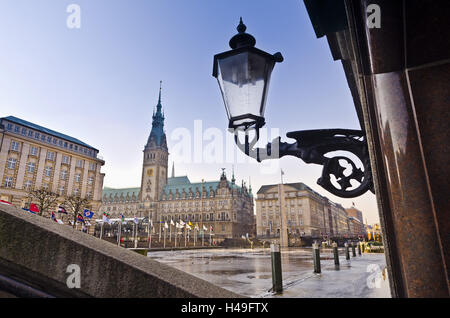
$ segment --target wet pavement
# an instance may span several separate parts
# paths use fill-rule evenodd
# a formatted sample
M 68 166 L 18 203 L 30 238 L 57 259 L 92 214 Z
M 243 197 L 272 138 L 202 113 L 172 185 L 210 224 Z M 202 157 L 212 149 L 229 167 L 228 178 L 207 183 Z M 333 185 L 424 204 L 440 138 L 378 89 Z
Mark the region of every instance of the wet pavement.
M 343 249 L 340 249 L 340 268 L 335 267 L 331 249 L 325 249 L 321 251 L 321 274 L 313 274 L 312 248 L 297 248 L 282 251 L 283 291 L 280 295 L 271 292 L 272 284 L 271 257 L 270 250 L 265 249 L 217 249 L 149 252 L 149 257 L 239 294 L 249 297 L 286 297 L 293 298 L 300 297 L 304 298 L 313 297 L 341 298 L 354 297 L 385 298 L 390 296 L 389 284 L 387 276 L 385 254 L 365 254 L 354 257 L 347 261 Z

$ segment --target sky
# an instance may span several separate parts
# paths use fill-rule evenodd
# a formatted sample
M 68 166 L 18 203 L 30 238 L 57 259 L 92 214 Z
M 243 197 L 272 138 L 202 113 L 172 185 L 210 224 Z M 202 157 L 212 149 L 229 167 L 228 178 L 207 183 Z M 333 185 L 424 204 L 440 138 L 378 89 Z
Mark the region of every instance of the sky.
M 194 182 L 217 180 L 223 167 L 230 179 L 233 168 L 238 184 L 242 180 L 251 185 L 254 193 L 264 184 L 280 183 L 280 168 L 284 170 L 283 182 L 302 182 L 326 197 L 347 207 L 355 203 L 370 224 L 379 221 L 375 195 L 368 193 L 357 198 L 343 199 L 330 194 L 315 183 L 321 174 L 322 166 L 307 164 L 295 157 L 285 157 L 260 164 L 242 155 L 227 159 L 230 149 L 237 152 L 235 147 L 226 147 L 228 121 L 217 81 L 212 75 L 213 55 L 229 50 L 228 42 L 235 33 L 241 16 L 249 32 L 256 38 L 256 47 L 270 53 L 282 52 L 284 63 L 277 63 L 272 74 L 266 108 L 265 119 L 270 139 L 281 136 L 283 141 L 294 142 L 286 137 L 286 132 L 311 129 L 341 128 L 361 129 L 341 63 L 333 60 L 325 37 L 317 39 L 302 0 L 232 0 L 222 1 L 200 0 L 39 0 L 0 0 L 0 117 L 12 115 L 74 137 L 100 150 L 100 155 L 106 162 L 102 169 L 105 174 L 104 187 L 140 187 L 143 151 L 151 129 L 151 117 L 157 103 L 160 81 L 162 81 L 162 100 L 169 151 L 169 173 L 175 161 L 175 175 L 186 175 Z M 67 22 L 73 11 L 66 10 L 72 3 L 80 7 L 80 28 L 69 28 Z M 208 156 L 208 151 L 222 143 L 223 154 L 217 151 Z

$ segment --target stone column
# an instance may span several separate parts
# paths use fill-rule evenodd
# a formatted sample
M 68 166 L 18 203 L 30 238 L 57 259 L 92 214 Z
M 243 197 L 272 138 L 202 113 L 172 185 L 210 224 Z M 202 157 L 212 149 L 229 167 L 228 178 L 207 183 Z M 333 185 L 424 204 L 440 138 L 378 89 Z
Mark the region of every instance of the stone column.
M 450 130 L 449 126 L 450 74 L 450 40 L 447 33 L 450 5 L 448 1 L 424 1 L 358 0 L 347 2 L 347 12 L 356 62 L 355 66 L 360 77 L 360 91 L 376 192 L 380 211 L 380 216 L 393 296 L 399 297 L 449 297 L 449 284 L 450 215 L 448 211 L 449 167 L 449 144 Z M 366 22 L 368 8 L 372 4 L 378 4 L 381 14 L 381 28 L 369 28 Z
M 3 186 L 3 181 L 4 183 L 3 177 L 9 150 L 11 144 L 11 140 L 9 136 L 5 134 L 2 143 L 0 153 L 0 185 Z
M 73 186 L 75 182 L 75 177 L 76 157 L 72 156 L 71 156 L 70 160 L 70 164 L 69 177 L 67 189 L 67 194 L 72 193 L 73 193 Z
M 35 189 L 40 189 L 42 186 L 42 182 L 45 165 L 45 162 L 47 154 L 47 149 L 40 147 L 39 159 L 38 163 L 37 168 L 36 180 Z
M 24 179 L 26 168 L 28 157 L 30 145 L 27 143 L 22 143 L 20 158 L 17 163 L 19 165 L 18 168 L 17 177 L 15 187 L 17 189 L 22 190 L 23 188 Z
M 60 176 L 61 170 L 62 154 L 59 152 L 56 153 L 54 173 L 53 182 L 53 186 L 52 191 L 55 193 L 59 193 L 58 189 L 59 184 L 65 184 L 65 181 L 61 182 L 61 174 Z

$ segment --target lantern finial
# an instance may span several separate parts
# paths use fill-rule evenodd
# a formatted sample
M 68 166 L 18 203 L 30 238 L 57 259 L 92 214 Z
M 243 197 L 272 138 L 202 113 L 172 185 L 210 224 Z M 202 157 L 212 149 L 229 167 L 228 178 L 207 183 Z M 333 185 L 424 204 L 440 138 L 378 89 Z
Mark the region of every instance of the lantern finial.
M 256 43 L 256 42 L 255 38 L 251 35 L 245 32 L 247 28 L 245 24 L 243 22 L 242 17 L 240 17 L 240 22 L 238 26 L 237 25 L 237 30 L 239 33 L 232 37 L 232 38 L 229 42 L 230 48 L 234 49 L 242 47 L 254 47 Z
M 238 26 L 237 27 L 237 31 L 240 33 L 244 33 L 246 30 L 246 26 L 243 22 L 242 17 L 240 17 L 240 22 Z

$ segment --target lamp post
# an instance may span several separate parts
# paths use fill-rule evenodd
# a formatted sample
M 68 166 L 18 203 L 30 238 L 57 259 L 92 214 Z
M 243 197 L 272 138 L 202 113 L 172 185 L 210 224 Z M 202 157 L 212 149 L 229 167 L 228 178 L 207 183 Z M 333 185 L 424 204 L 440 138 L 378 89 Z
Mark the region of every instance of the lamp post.
M 264 160 L 280 158 L 287 155 L 298 157 L 306 163 L 318 164 L 323 166 L 322 174 L 317 183 L 334 195 L 345 198 L 357 197 L 370 190 L 374 193 L 372 177 L 365 134 L 362 130 L 338 129 L 326 129 L 295 131 L 287 133 L 287 137 L 295 139 L 294 143 L 281 142 L 281 137 L 276 138 L 264 148 L 254 148 L 259 139 L 259 131 L 265 124 L 264 114 L 271 74 L 275 64 L 284 61 L 281 53 L 270 54 L 259 49 L 255 48 L 256 40 L 252 35 L 245 33 L 246 28 L 241 19 L 237 28 L 238 32 L 229 42 L 231 50 L 218 54 L 214 56 L 213 76 L 217 79 L 222 95 L 229 121 L 229 129 L 234 135 L 235 142 L 241 151 L 260 162 Z M 335 151 L 343 151 L 352 153 L 361 161 L 363 169 L 357 167 L 353 160 L 345 155 L 330 157 L 324 155 Z M 346 161 L 350 166 L 351 173 L 341 163 Z M 243 141 L 238 137 L 244 135 Z

